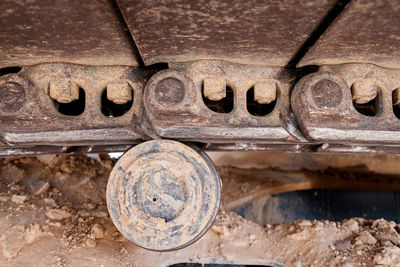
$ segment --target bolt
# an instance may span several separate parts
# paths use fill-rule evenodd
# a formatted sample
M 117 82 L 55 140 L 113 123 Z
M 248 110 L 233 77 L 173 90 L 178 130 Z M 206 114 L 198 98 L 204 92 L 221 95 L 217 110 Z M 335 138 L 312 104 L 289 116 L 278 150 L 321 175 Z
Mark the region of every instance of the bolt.
M 72 81 L 58 80 L 56 81 L 51 81 L 49 87 L 49 93 L 50 97 L 60 103 L 69 103 L 75 100 L 79 100 L 79 86 L 73 82 Z
M 218 101 L 226 97 L 226 80 L 222 78 L 208 78 L 204 80 L 204 96 L 210 100 L 214 101 Z
M 124 83 L 112 83 L 107 85 L 107 97 L 108 99 L 116 104 L 125 104 L 132 100 L 133 99 L 131 86 L 127 83 L 126 82 Z
M 163 79 L 159 82 L 158 83 L 155 90 L 155 97 L 157 102 L 166 107 L 171 107 L 176 105 L 182 102 L 185 96 L 186 92 L 184 84 L 182 81 L 173 77 L 168 77 L 164 79 Z
M 254 88 L 254 100 L 256 101 L 260 104 L 268 104 L 276 100 L 276 82 L 272 81 L 259 81 L 255 83 Z
M 341 103 L 343 95 L 341 87 L 337 83 L 333 81 L 328 79 L 323 79 L 325 80 L 321 80 L 314 84 L 312 88 L 312 93 L 313 99 L 316 105 L 321 108 L 330 108 L 338 106 Z
M 9 112 L 9 113 L 18 111 L 22 107 L 25 100 L 25 96 L 24 81 L 20 78 L 16 76 L 12 75 L 6 75 L 1 78 L 0 83 L 0 110 L 4 112 Z
M 355 82 L 354 82 L 352 86 L 352 98 L 355 103 L 360 104 L 364 104 L 369 102 L 374 99 L 377 95 L 377 86 L 375 82 L 371 80 L 360 80 Z

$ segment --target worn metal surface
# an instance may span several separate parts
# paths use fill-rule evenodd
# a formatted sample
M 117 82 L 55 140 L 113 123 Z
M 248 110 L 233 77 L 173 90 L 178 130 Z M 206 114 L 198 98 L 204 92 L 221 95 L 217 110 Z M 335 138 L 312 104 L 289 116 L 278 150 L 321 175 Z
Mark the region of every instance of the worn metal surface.
M 191 63 L 174 64 L 171 70 L 166 70 L 159 72 L 151 78 L 146 87 L 144 94 L 144 104 L 150 122 L 157 135 L 163 138 L 171 138 L 186 140 L 220 143 L 240 140 L 266 142 L 303 142 L 295 135 L 296 128 L 289 114 L 289 89 L 294 78 L 293 74 L 281 68 L 237 65 L 219 61 L 199 61 Z M 202 97 L 202 93 L 204 81 L 216 77 L 224 80 L 233 91 L 233 110 L 228 113 L 217 113 L 206 106 Z M 266 116 L 255 116 L 248 113 L 247 92 L 258 82 L 267 79 L 276 83 L 277 99 L 274 107 Z M 169 87 L 163 86 L 168 82 Z
M 379 66 L 391 68 L 400 68 L 400 52 L 399 48 L 400 32 L 400 27 L 398 27 L 400 20 L 398 15 L 400 11 L 400 2 L 397 0 L 381 0 L 377 1 L 361 0 L 352 0 L 343 12 L 310 50 L 300 62 L 298 66 L 313 65 L 324 65 L 354 63 L 371 63 Z
M 25 99 L 25 90 L 31 86 L 28 81 L 22 78 L 15 75 L 9 74 L 1 77 L 0 82 L 0 108 L 1 112 L 12 113 L 17 111 L 24 105 Z
M 110 215 L 116 227 L 127 239 L 140 246 L 151 250 L 164 251 L 174 250 L 185 247 L 195 242 L 208 230 L 216 216 L 219 207 L 221 190 L 220 179 L 211 161 L 204 153 L 175 141 L 165 140 L 159 140 L 145 142 L 129 150 L 120 158 L 110 175 L 107 187 L 107 204 Z
M 7 75 L 0 77 L 0 86 L 5 87 L 2 93 L 0 103 L 0 134 L 3 140 L 11 145 L 25 144 L 36 145 L 56 145 L 60 146 L 67 145 L 128 144 L 139 139 L 143 141 L 146 137 L 136 126 L 140 121 L 142 110 L 142 92 L 147 78 L 152 75 L 153 71 L 124 67 L 92 67 L 64 64 L 43 64 L 35 67 L 25 67 L 19 73 Z M 134 93 L 134 100 L 131 107 L 124 115 L 117 117 L 106 117 L 101 110 L 102 103 L 101 97 L 108 84 L 119 83 L 129 83 Z M 73 83 L 82 89 L 85 95 L 83 113 L 75 116 L 62 115 L 57 109 L 57 105 L 49 94 L 49 87 L 54 80 L 59 85 L 66 85 Z M 10 99 L 10 95 L 16 95 L 15 90 L 10 93 L 6 93 L 9 88 L 24 88 L 18 94 L 26 96 Z M 65 86 L 60 86 L 60 93 L 64 92 Z M 74 112 L 76 107 L 72 106 L 69 111 Z M 14 108 L 17 104 L 18 109 Z M 11 87 L 8 84 L 15 85 Z
M 307 39 L 335 4 L 336 0 L 313 1 L 303 0 L 275 0 L 271 1 L 243 0 L 233 2 L 229 0 L 215 1 L 208 0 L 204 1 L 169 0 L 165 1 L 131 0 L 117 0 L 129 28 L 145 64 L 151 64 L 159 62 L 184 62 L 203 59 L 217 59 L 236 63 L 281 66 L 285 66 L 298 51 Z
M 336 153 L 341 152 L 382 153 L 399 153 L 400 137 L 400 112 L 397 101 L 400 85 L 400 71 L 364 64 L 351 64 L 335 66 L 324 66 L 316 73 L 310 74 L 297 82 L 290 99 L 289 92 L 299 74 L 282 68 L 263 66 L 247 66 L 218 61 L 199 61 L 197 62 L 172 64 L 170 69 L 164 70 L 123 67 L 93 67 L 64 64 L 43 64 L 33 67 L 25 67 L 18 73 L 0 76 L 0 134 L 2 142 L 0 154 L 17 155 L 39 153 L 38 146 L 56 146 L 56 150 L 65 153 L 76 151 L 77 147 L 107 146 L 118 151 L 120 145 L 131 145 L 145 140 L 162 138 L 201 142 L 204 149 L 213 150 L 249 150 Z M 204 95 L 204 81 L 217 79 L 226 82 L 225 97 L 210 104 Z M 71 88 L 79 88 L 85 95 L 82 114 L 76 113 L 75 106 L 64 108 L 72 114 L 66 115 L 60 107 L 62 103 L 77 99 Z M 267 91 L 275 89 L 276 100 L 269 104 L 259 104 L 255 98 L 257 84 L 267 84 Z M 372 110 L 377 114 L 362 115 L 363 110 L 357 111 L 357 100 L 369 99 L 377 94 Z M 258 105 L 267 111 L 264 115 L 250 113 L 251 105 Z M 225 105 L 232 106 L 232 110 L 226 113 Z M 132 103 L 119 104 L 133 99 Z M 212 110 L 216 106 L 221 109 Z
M 45 0 L 17 1 L 11 0 L 1 0 L 0 5 L 0 68 L 10 66 L 29 66 L 44 63 L 72 63 L 86 65 L 117 65 L 138 66 L 138 61 L 134 45 L 128 32 L 118 15 L 118 10 L 111 0 L 63 0 L 59 1 Z
M 291 97 L 292 107 L 302 133 L 313 141 L 324 142 L 361 144 L 366 143 L 379 145 L 388 144 L 399 144 L 400 138 L 400 120 L 395 114 L 392 96 L 393 91 L 400 88 L 400 72 L 397 70 L 381 68 L 373 65 L 359 64 L 345 64 L 347 65 L 329 66 L 321 67 L 320 71 L 302 78 L 296 85 Z M 356 110 L 353 101 L 351 87 L 359 81 L 368 81 L 377 87 L 378 94 L 375 105 L 376 115 L 368 116 L 362 114 Z

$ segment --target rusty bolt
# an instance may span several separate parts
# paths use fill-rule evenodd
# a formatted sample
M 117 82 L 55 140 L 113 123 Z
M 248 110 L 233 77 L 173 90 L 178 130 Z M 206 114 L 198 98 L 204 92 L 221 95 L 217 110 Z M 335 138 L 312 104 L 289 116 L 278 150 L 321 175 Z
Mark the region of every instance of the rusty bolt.
M 51 81 L 49 87 L 49 94 L 51 98 L 59 102 L 60 103 L 69 103 L 75 100 L 79 100 L 79 86 L 73 82 L 71 81 L 59 80 L 55 80 L 57 81 Z
M 210 100 L 214 101 L 218 101 L 226 97 L 226 80 L 222 78 L 208 78 L 204 80 L 204 96 Z
M 312 87 L 312 94 L 314 102 L 318 107 L 323 108 L 330 108 L 338 106 L 341 103 L 343 95 L 340 85 L 333 81 L 328 79 L 324 79 L 319 81 Z
M 377 86 L 375 82 L 371 80 L 360 80 L 355 82 L 354 82 L 352 86 L 352 98 L 355 103 L 360 104 L 364 104 L 369 102 L 374 99 L 377 95 Z
M 260 104 L 268 104 L 276 100 L 276 82 L 271 80 L 271 81 L 266 80 L 268 81 L 259 81 L 255 83 L 254 88 L 254 100 L 258 102 Z
M 24 82 L 21 78 L 11 75 L 6 75 L 1 78 L 0 83 L 0 110 L 4 112 L 15 112 L 19 110 L 23 105 L 25 101 L 25 95 Z
M 108 99 L 116 104 L 125 104 L 130 101 L 132 101 L 132 90 L 131 86 L 127 83 L 123 83 L 112 83 L 107 85 L 107 97 Z
M 171 107 L 176 105 L 182 102 L 185 96 L 186 92 L 185 86 L 183 82 L 180 80 L 176 78 L 172 77 L 168 77 L 164 79 L 163 79 L 159 82 L 158 83 L 155 90 L 155 97 L 157 102 L 162 105 L 166 107 Z

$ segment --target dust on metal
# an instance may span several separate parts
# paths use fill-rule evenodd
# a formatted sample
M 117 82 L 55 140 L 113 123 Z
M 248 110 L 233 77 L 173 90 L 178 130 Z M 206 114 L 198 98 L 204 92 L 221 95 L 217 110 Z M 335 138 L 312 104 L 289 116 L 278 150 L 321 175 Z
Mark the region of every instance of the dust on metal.
M 0 49 L 0 68 L 11 66 L 31 66 L 44 63 L 71 63 L 85 65 L 114 65 L 139 66 L 138 58 L 135 52 L 135 47 L 128 32 L 118 16 L 118 11 L 113 5 L 112 1 L 106 0 L 82 1 L 78 0 L 60 1 L 56 4 L 51 0 L 34 0 L 17 3 L 12 0 L 1 0 L 0 5 Z
M 132 89 L 128 82 L 116 82 L 114 83 L 110 83 L 106 85 L 107 97 L 108 99 L 116 104 L 124 104 L 133 100 Z
M 342 100 L 342 96 L 343 94 L 341 89 L 339 85 L 333 81 L 329 80 L 325 79 L 327 80 L 321 80 L 316 83 L 312 88 L 312 94 L 314 102 L 320 107 L 324 107 L 328 108 L 338 106 Z
M 146 85 L 143 102 L 149 121 L 157 135 L 164 138 L 210 142 L 225 142 L 229 140 L 270 141 L 283 142 L 294 138 L 282 126 L 282 120 L 289 108 L 289 90 L 294 79 L 293 74 L 289 74 L 285 69 L 263 66 L 247 66 L 218 61 L 198 61 L 190 63 L 173 64 L 170 70 L 164 70 L 154 75 Z M 258 83 L 266 81 L 275 85 L 276 104 L 273 110 L 265 116 L 254 116 L 248 113 L 246 95 L 248 90 Z M 218 95 L 227 88 L 220 88 L 224 84 L 229 85 L 233 90 L 233 110 L 229 113 L 218 113 L 210 109 L 205 105 L 202 95 L 202 90 L 208 90 L 212 94 Z M 168 98 L 159 98 L 160 84 L 172 79 L 183 85 L 184 90 L 180 88 L 180 92 L 184 92 L 184 97 L 179 97 L 180 101 L 175 105 L 170 105 Z M 217 81 L 209 77 L 219 77 Z M 295 129 L 295 125 L 290 125 Z M 179 96 L 181 94 L 173 94 Z
M 172 108 L 174 106 L 182 102 L 185 96 L 186 92 L 185 85 L 178 79 L 172 77 L 168 77 L 164 79 L 163 79 L 159 82 L 158 83 L 155 90 L 155 100 L 160 104 L 166 107 Z
M 254 65 L 285 66 L 300 49 L 305 42 L 335 4 L 336 0 L 319 1 L 297 0 L 271 1 L 243 0 L 233 2 L 229 0 L 212 1 L 180 0 L 157 1 L 139 0 L 116 0 L 119 6 L 140 53 L 146 65 L 161 62 L 187 62 L 197 60 L 222 60 L 234 63 Z
M 254 88 L 254 99 L 260 104 L 268 104 L 276 100 L 277 95 L 276 90 L 276 82 L 274 81 L 267 80 L 265 81 L 259 81 L 255 83 Z
M 331 65 L 353 63 L 369 63 L 388 68 L 400 68 L 400 52 L 399 47 L 400 31 L 398 15 L 400 11 L 400 2 L 396 0 L 383 0 L 379 1 L 361 0 L 356 0 L 349 3 L 340 15 L 330 26 L 317 42 L 301 60 L 298 66 L 313 65 Z
M 61 103 L 69 103 L 75 100 L 79 100 L 79 86 L 75 83 L 71 81 L 67 80 L 58 80 L 56 81 L 50 81 L 49 86 L 49 96 L 53 99 Z
M 208 230 L 216 216 L 219 207 L 221 190 L 220 179 L 211 161 L 204 152 L 175 141 L 165 140 L 156 140 L 142 143 L 126 152 L 119 160 L 111 172 L 107 187 L 107 204 L 111 218 L 118 230 L 130 241 L 144 248 L 160 251 L 168 251 L 183 248 L 195 242 Z
M 203 91 L 204 97 L 208 98 L 210 100 L 217 101 L 222 99 L 226 97 L 226 80 L 222 78 L 205 78 L 203 82 Z
M 353 101 L 359 104 L 364 104 L 369 102 L 374 99 L 377 95 L 378 93 L 378 89 L 376 83 L 372 80 L 358 80 L 353 83 L 353 84 L 351 88 L 352 90 L 352 95 Z
M 374 65 L 362 64 L 345 64 L 347 65 L 327 66 L 321 67 L 319 72 L 305 76 L 296 84 L 291 97 L 292 108 L 302 131 L 310 140 L 322 142 L 366 144 L 400 144 L 400 119 L 395 115 L 394 110 L 393 92 L 399 87 L 400 75 L 399 70 L 382 68 Z M 363 114 L 356 110 L 354 92 L 359 102 L 365 102 L 375 97 L 375 103 L 376 113 L 368 116 Z M 326 80 L 333 85 L 329 90 L 315 88 L 322 83 L 327 84 Z M 331 104 L 326 102 L 329 98 L 335 101 Z M 340 102 L 334 99 L 342 98 Z
M 97 66 L 84 66 L 68 64 L 42 64 L 34 67 L 25 67 L 18 73 L 5 75 L 0 79 L 5 90 L 1 90 L 0 104 L 0 136 L 5 142 L 15 145 L 79 145 L 83 146 L 101 144 L 131 144 L 146 137 L 143 133 L 137 131 L 133 126 L 142 117 L 142 92 L 147 80 L 155 70 L 134 68 L 117 66 L 113 67 Z M 127 83 L 136 97 L 133 102 L 132 106 L 123 116 L 111 118 L 105 116 L 101 111 L 101 97 L 108 85 L 115 83 Z M 60 113 L 56 108 L 54 100 L 65 103 L 76 99 L 76 89 L 81 87 L 85 94 L 85 110 L 80 116 L 68 116 Z

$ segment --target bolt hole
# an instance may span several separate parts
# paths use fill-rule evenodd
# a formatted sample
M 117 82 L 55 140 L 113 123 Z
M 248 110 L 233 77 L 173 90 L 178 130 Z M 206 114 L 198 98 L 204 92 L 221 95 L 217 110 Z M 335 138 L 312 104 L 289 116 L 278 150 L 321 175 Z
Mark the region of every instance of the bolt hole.
M 132 107 L 134 94 L 133 89 L 132 92 L 132 100 L 131 100 L 124 104 L 117 104 L 111 101 L 107 98 L 107 90 L 105 89 L 102 94 L 101 99 L 101 110 L 104 116 L 112 118 L 115 117 L 119 117 L 127 113 L 130 109 Z
M 85 108 L 85 91 L 81 88 L 79 88 L 79 99 L 73 101 L 69 103 L 61 103 L 55 100 L 53 100 L 54 104 L 55 107 L 58 112 L 64 115 L 71 116 L 76 116 L 80 115 L 84 112 Z
M 276 99 L 270 103 L 266 104 L 261 104 L 254 100 L 254 86 L 247 91 L 246 99 L 247 101 L 247 109 L 250 114 L 256 116 L 264 116 L 270 114 L 274 109 L 276 105 Z
M 7 67 L 5 68 L 1 68 L 0 71 L 0 77 L 8 74 L 17 73 L 21 71 L 22 69 L 22 67 Z
M 157 198 L 153 198 L 152 200 L 153 202 L 157 202 Z
M 234 104 L 234 95 L 232 87 L 226 86 L 226 97 L 220 100 L 216 101 L 211 100 L 205 97 L 204 94 L 204 86 L 202 86 L 202 97 L 205 104 L 209 109 L 215 112 L 220 113 L 229 113 L 233 110 Z
M 366 103 L 361 104 L 357 103 L 353 100 L 353 105 L 356 110 L 361 114 L 372 117 L 377 115 L 379 110 L 379 93 L 378 93 L 375 98 Z

